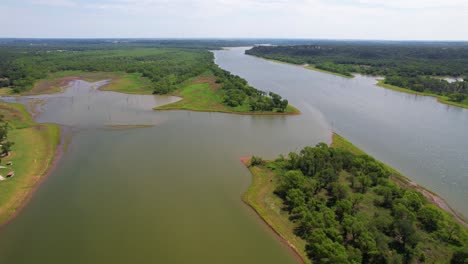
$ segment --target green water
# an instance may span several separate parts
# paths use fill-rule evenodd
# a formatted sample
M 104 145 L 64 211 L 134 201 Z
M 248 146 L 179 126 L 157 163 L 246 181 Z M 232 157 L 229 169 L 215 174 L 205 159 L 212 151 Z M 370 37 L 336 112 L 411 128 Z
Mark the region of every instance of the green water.
M 65 94 L 39 97 L 47 102 L 42 108 L 37 120 L 43 122 L 55 122 L 65 125 L 72 136 L 72 141 L 57 168 L 38 189 L 22 212 L 0 231 L 0 263 L 296 263 L 295 257 L 240 199 L 250 182 L 250 173 L 239 161 L 239 157 L 254 154 L 271 158 L 306 145 L 329 139 L 329 132 L 319 119 L 304 116 L 278 117 L 243 116 L 224 114 L 177 111 L 173 112 L 153 112 L 151 107 L 174 99 L 149 96 L 131 96 L 94 90 L 89 83 L 77 81 Z M 105 125 L 126 123 L 135 124 L 154 124 L 153 128 L 111 129 Z

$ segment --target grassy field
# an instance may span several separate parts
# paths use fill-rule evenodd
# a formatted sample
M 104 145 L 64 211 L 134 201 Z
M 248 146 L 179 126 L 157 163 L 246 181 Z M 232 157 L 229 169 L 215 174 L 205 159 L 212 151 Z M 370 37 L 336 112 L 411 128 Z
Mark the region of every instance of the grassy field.
M 249 169 L 252 175 L 252 180 L 251 184 L 243 196 L 243 201 L 256 211 L 257 214 L 266 222 L 269 227 L 283 239 L 294 252 L 301 258 L 303 263 L 312 263 L 306 254 L 305 249 L 306 242 L 294 234 L 295 224 L 289 220 L 289 213 L 283 210 L 284 205 L 282 200 L 273 193 L 279 183 L 279 176 L 271 170 L 264 166 L 249 167 L 250 161 L 249 159 L 242 159 L 242 161 Z
M 8 135 L 15 144 L 10 155 L 1 160 L 1 165 L 8 167 L 5 169 L 0 169 L 0 174 L 4 176 L 10 171 L 15 171 L 15 176 L 0 182 L 0 224 L 4 222 L 11 217 L 33 189 L 42 177 L 46 174 L 52 163 L 60 140 L 60 130 L 57 125 L 47 124 L 37 124 L 31 121 L 31 117 L 27 112 L 23 105 L 15 104 L 9 104 L 0 102 L 0 113 L 4 115 L 6 120 L 10 120 L 12 128 Z M 13 165 L 9 166 L 4 165 L 9 161 L 13 161 Z
M 449 101 L 447 96 L 445 96 L 424 92 L 419 92 L 404 88 L 388 84 L 385 83 L 384 80 L 379 80 L 377 84 L 378 86 L 389 89 L 401 92 L 418 95 L 436 97 L 438 102 L 445 104 L 451 105 L 464 108 L 468 108 L 468 99 L 466 99 L 460 103 L 456 102 Z
M 290 105 L 289 104 L 284 113 L 272 112 L 251 112 L 246 101 L 243 105 L 235 107 L 230 107 L 223 104 L 223 97 L 222 93 L 219 89 L 219 84 L 216 84 L 214 76 L 207 74 L 199 77 L 185 84 L 172 95 L 182 97 L 183 99 L 177 102 L 153 108 L 156 110 L 184 110 L 210 112 L 218 112 L 240 114 L 276 115 L 283 115 L 300 114 L 299 110 Z

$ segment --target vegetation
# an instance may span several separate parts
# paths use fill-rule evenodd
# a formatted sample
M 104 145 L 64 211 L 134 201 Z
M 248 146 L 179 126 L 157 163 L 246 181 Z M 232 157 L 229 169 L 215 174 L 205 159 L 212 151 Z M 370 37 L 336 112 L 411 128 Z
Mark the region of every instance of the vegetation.
M 290 46 L 258 46 L 246 51 L 247 54 L 298 64 L 310 64 L 316 69 L 337 73 L 343 76 L 350 77 L 354 73 L 385 76 L 384 83 L 403 88 L 409 90 L 443 97 L 442 102 L 452 102 L 456 105 L 463 105 L 468 106 L 468 80 L 458 80 L 450 82 L 437 76 L 448 76 L 459 77 L 468 76 L 468 46 L 457 43 L 443 43 L 430 45 L 424 44 L 386 44 L 370 43 L 334 44 Z
M 5 120 L 3 115 L 0 114 L 0 157 L 2 157 L 6 156 L 10 153 L 11 149 L 14 144 L 14 142 L 10 141 L 8 137 L 8 134 L 10 127 L 9 123 Z
M 332 148 L 321 142 L 315 147 L 306 147 L 298 153 L 290 153 L 287 158 L 280 156 L 277 160 L 256 165 L 252 164 L 250 169 L 254 175 L 253 185 L 244 198 L 282 237 L 288 240 L 301 255 L 306 254 L 309 259 L 315 263 L 445 263 L 452 258 L 452 263 L 463 263 L 466 258 L 466 246 L 468 242 L 467 229 L 456 221 L 447 213 L 434 205 L 419 192 L 409 187 L 396 184 L 392 179 L 393 170 L 359 150 L 341 137 L 336 137 Z M 297 237 L 290 237 L 293 232 Z M 288 218 L 289 222 L 283 223 Z
M 67 83 L 70 79 L 77 78 L 95 81 L 105 79 L 111 80 L 110 84 L 101 89 L 127 93 L 150 94 L 181 94 L 192 95 L 191 90 L 198 90 L 199 87 L 188 87 L 192 79 L 205 75 L 211 75 L 220 89 L 208 94 L 209 98 L 202 98 L 210 104 L 227 112 L 276 112 L 281 113 L 294 111 L 292 107 L 288 107 L 288 101 L 275 93 L 267 93 L 253 88 L 243 79 L 219 68 L 213 61 L 213 54 L 206 49 L 193 47 L 187 48 L 160 47 L 156 48 L 123 45 L 107 49 L 108 45 L 100 43 L 93 46 L 58 46 L 54 48 L 14 46 L 0 47 L 0 87 L 6 87 L 7 91 L 0 93 L 7 95 L 11 93 L 27 94 L 51 93 L 60 91 L 62 86 Z M 191 104 L 185 104 L 183 109 L 198 110 L 206 110 L 200 104 L 194 109 L 190 109 Z
M 154 89 L 158 90 L 162 86 L 170 88 L 200 74 L 213 65 L 211 53 L 205 50 L 188 50 L 168 48 L 148 48 L 113 50 L 46 50 L 30 48 L 32 49 L 0 49 L 0 76 L 3 80 L 2 87 L 12 86 L 14 91 L 18 93 L 30 90 L 37 80 L 46 78 L 52 73 L 67 71 L 106 72 L 116 72 L 137 73 L 141 76 L 149 79 Z
M 0 169 L 0 172 L 3 176 L 10 171 L 14 171 L 15 175 L 0 182 L 0 187 L 2 191 L 0 193 L 0 223 L 2 223 L 14 214 L 17 209 L 27 197 L 37 183 L 47 172 L 50 167 L 55 155 L 56 149 L 59 143 L 60 137 L 59 127 L 51 124 L 37 124 L 32 121 L 30 116 L 23 105 L 0 102 L 0 113 L 4 116 L 4 120 L 8 120 L 11 127 L 8 138 L 15 142 L 15 143 L 9 155 L 1 159 L 2 166 L 12 160 L 12 165 L 6 167 L 8 169 Z
M 254 113 L 259 114 L 298 114 L 300 111 L 289 105 L 280 113 L 278 109 L 266 110 L 263 111 L 259 109 L 258 111 L 253 110 L 250 104 L 251 99 L 246 95 L 240 104 L 229 104 L 225 102 L 233 99 L 226 95 L 226 91 L 222 83 L 211 73 L 206 73 L 186 83 L 182 84 L 180 88 L 170 94 L 184 98 L 183 99 L 174 103 L 156 107 L 155 110 L 181 110 L 204 111 L 234 113 L 246 113 L 250 114 Z M 239 93 L 243 93 L 242 92 L 239 88 Z M 263 96 L 266 98 L 271 98 L 269 97 Z

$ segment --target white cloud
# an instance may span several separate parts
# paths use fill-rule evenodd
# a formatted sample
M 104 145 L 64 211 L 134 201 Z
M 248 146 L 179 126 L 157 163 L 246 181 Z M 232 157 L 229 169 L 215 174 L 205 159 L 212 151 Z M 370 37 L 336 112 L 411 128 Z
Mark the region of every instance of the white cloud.
M 333 38 L 362 39 L 424 39 L 443 40 L 468 39 L 467 35 L 460 30 L 468 27 L 468 0 L 286 0 L 93 0 L 25 0 L 43 5 L 39 11 L 27 4 L 19 4 L 15 1 L 13 6 L 15 11 L 2 12 L 0 24 L 5 23 L 11 25 L 0 32 L 0 36 L 10 36 L 63 37 L 226 37 Z M 21 18 L 27 14 L 36 23 L 32 25 L 23 23 Z
M 369 5 L 377 5 L 391 8 L 410 9 L 437 8 L 468 8 L 468 0 L 357 0 L 358 3 Z
M 31 0 L 31 3 L 36 4 L 51 6 L 64 7 L 73 7 L 77 6 L 77 3 L 73 1 L 69 0 Z

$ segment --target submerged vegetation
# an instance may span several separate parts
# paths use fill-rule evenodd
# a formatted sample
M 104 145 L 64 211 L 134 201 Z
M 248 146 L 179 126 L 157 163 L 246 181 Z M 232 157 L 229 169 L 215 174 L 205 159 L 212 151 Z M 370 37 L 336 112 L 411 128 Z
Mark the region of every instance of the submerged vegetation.
M 395 171 L 367 155 L 342 138 L 334 137 L 334 148 L 321 143 L 314 147 L 306 147 L 298 153 L 290 153 L 287 158 L 281 156 L 274 161 L 263 162 L 258 156 L 250 162 L 250 169 L 254 176 L 253 183 L 244 198 L 265 220 L 274 229 L 295 248 L 299 255 L 306 256 L 314 263 L 448 263 L 451 258 L 454 264 L 457 258 L 463 258 L 464 250 L 468 242 L 467 229 L 452 218 L 449 214 L 433 204 L 423 195 L 409 186 L 398 184 L 393 179 Z
M 248 54 L 295 64 L 310 64 L 313 68 L 339 74 L 346 77 L 351 77 L 354 72 L 368 75 L 385 76 L 384 83 L 417 92 L 444 97 L 440 101 L 446 103 L 453 102 L 453 105 L 468 107 L 468 80 L 462 78 L 468 76 L 468 46 L 448 43 L 432 44 L 399 44 L 356 43 L 352 44 L 326 44 L 291 46 L 257 46 L 245 52 Z M 457 77 L 457 80 L 449 81 L 439 76 L 446 76 Z

